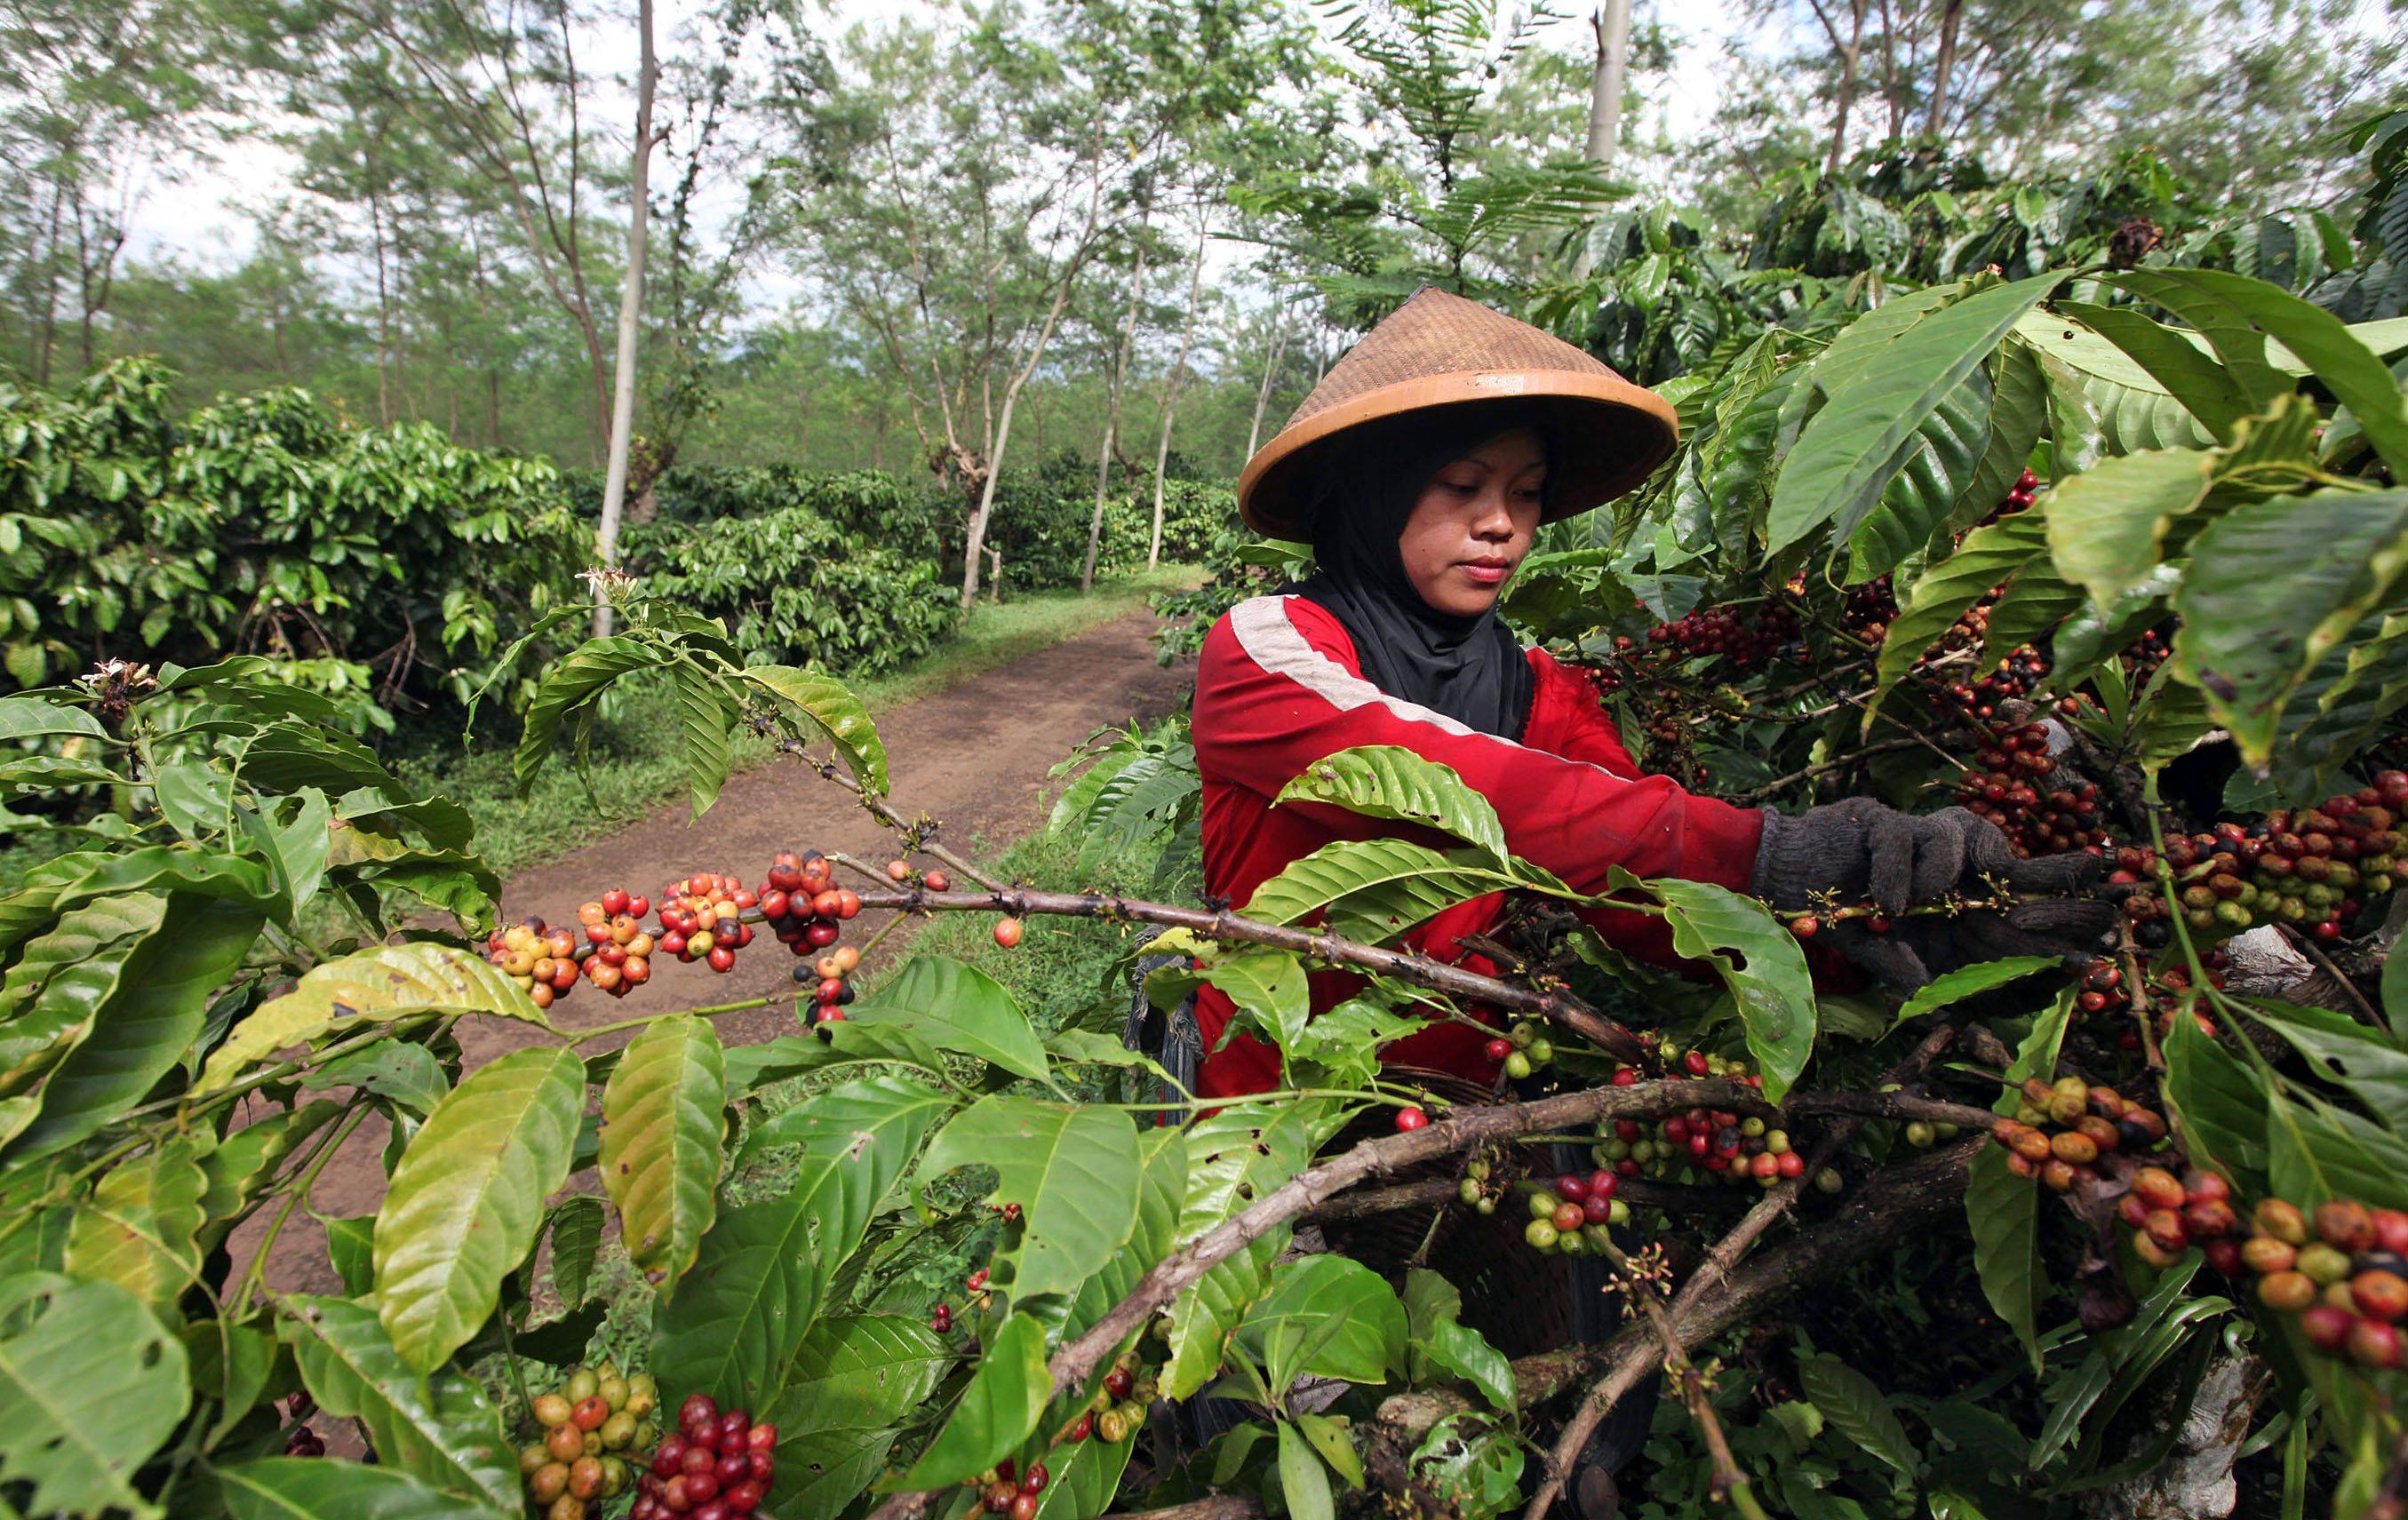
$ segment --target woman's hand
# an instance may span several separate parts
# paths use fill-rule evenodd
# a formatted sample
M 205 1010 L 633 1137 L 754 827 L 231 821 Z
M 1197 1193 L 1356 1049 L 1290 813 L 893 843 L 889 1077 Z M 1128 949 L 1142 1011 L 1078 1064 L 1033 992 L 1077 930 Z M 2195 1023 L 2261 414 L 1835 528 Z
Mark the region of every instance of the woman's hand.
M 2113 904 L 2077 896 L 2096 882 L 2102 864 L 2097 857 L 2078 853 L 2018 860 L 1999 829 L 1960 807 L 1924 816 L 1903 813 L 1869 799 L 1853 798 L 1790 817 L 1768 811 L 1752 882 L 1754 893 L 1787 913 L 1870 901 L 1888 914 L 1954 901 L 2012 900 L 2006 909 L 1900 917 L 1878 934 L 1859 916 L 1833 924 L 1829 939 L 1865 971 L 1899 989 L 1911 990 L 1958 966 L 2011 955 L 2065 955 L 2096 953 L 2115 917 Z

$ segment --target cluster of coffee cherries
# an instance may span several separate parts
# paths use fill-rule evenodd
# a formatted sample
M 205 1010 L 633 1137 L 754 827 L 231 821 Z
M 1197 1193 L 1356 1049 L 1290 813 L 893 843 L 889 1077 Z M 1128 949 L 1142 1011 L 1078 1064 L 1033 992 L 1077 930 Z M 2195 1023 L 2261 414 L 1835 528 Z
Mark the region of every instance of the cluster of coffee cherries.
M 584 974 L 599 990 L 620 997 L 650 980 L 652 956 L 659 947 L 659 940 L 643 929 L 641 921 L 651 905 L 648 898 L 613 887 L 595 899 L 580 905 L 577 914 L 591 949 L 583 962 Z
M 1032 1460 L 1024 1471 L 1013 1459 L 1007 1457 L 970 1481 L 980 1491 L 981 1506 L 987 1514 L 1008 1516 L 1012 1520 L 1034 1520 L 1051 1476 L 1043 1462 Z
M 627 1486 L 632 1473 L 623 1452 L 650 1442 L 658 1433 L 649 1417 L 658 1405 L 657 1386 L 648 1373 L 625 1378 L 608 1361 L 596 1368 L 576 1367 L 556 1385 L 532 1398 L 531 1414 L 542 1436 L 520 1449 L 519 1465 L 527 1496 L 548 1520 L 582 1520 L 598 1502 L 618 1497 Z
M 2169 1131 L 2161 1115 L 2103 1085 L 2093 1085 L 2071 1075 L 2053 1083 L 2036 1077 L 2023 1083 L 2015 1116 L 1998 1120 L 1991 1128 L 1992 1139 L 2008 1152 L 2007 1167 L 2019 1177 L 2035 1177 L 2053 1191 L 2067 1192 L 2082 1182 L 2096 1182 L 2100 1158 L 2110 1154 L 2143 1154 L 2159 1146 Z
M 662 932 L 657 941 L 660 951 L 688 963 L 702 959 L 715 973 L 732 970 L 738 952 L 751 943 L 754 932 L 742 915 L 758 905 L 758 896 L 732 875 L 698 871 L 664 888 L 659 914 Z
M 1952 682 L 1946 689 L 1946 695 L 1963 716 L 1983 724 L 1994 719 L 2006 703 L 2028 696 L 2040 688 L 2052 668 L 2048 658 L 2032 646 L 2025 645 L 2009 653 L 1993 672 L 1973 682 Z M 1967 614 L 1968 618 L 1978 614 L 1986 622 L 1986 610 L 1976 609 Z
M 293 1423 L 286 1431 L 286 1456 L 311 1458 L 324 1456 L 326 1449 L 323 1441 L 307 1421 L 317 1410 L 313 1400 L 307 1392 L 295 1392 L 286 1400 L 286 1411 Z
M 1083 1412 L 1055 1436 L 1055 1441 L 1097 1439 L 1114 1446 L 1129 1439 L 1142 1427 L 1147 1412 L 1158 1391 L 1156 1383 L 1139 1363 L 1134 1352 L 1125 1353 L 1106 1373 Z
M 841 1007 L 854 999 L 847 979 L 860 962 L 855 947 L 837 945 L 842 923 L 859 914 L 859 894 L 835 884 L 833 863 L 819 852 L 783 852 L 776 856 L 757 892 L 759 907 L 774 936 L 798 958 L 817 956 L 809 963 L 794 968 L 794 981 L 815 988 L 815 1024 L 842 1021 Z
M 663 1520 L 671 1515 L 692 1515 L 695 1520 L 732 1520 L 753 1513 L 765 1500 L 774 1479 L 777 1430 L 773 1425 L 753 1423 L 742 1409 L 721 1411 L 709 1396 L 696 1393 L 680 1406 L 678 1429 L 662 1438 L 638 1480 L 638 1496 L 626 1520 Z
M 988 1302 L 989 1268 L 980 1267 L 968 1273 L 964 1283 L 970 1311 L 974 1312 L 984 1309 Z M 940 1300 L 932 1309 L 930 1327 L 939 1335 L 950 1333 L 954 1325 L 954 1312 L 949 1302 Z
M 2403 1348 L 2398 1324 L 2408 1314 L 2408 1212 L 2370 1208 L 2357 1200 L 2336 1199 L 2318 1205 L 2311 1217 L 2288 1201 L 2269 1197 L 2253 1210 L 2251 1237 L 2237 1247 L 2238 1264 L 2256 1274 L 2259 1302 L 2279 1312 L 2297 1315 L 2301 1335 L 2319 1351 L 2379 1370 L 2401 1366 Z
M 2146 682 L 2171 655 L 2171 642 L 2163 633 L 2153 629 L 2143 633 L 2125 649 L 2121 656 L 2129 674 L 2129 683 L 2136 689 Z
M 1892 577 L 1886 573 L 1847 589 L 1843 595 L 1840 611 L 1840 621 L 1842 627 L 1869 645 L 1877 646 L 1885 638 L 1888 627 L 1899 612 Z
M 2195 1169 L 2178 1176 L 2164 1167 L 2145 1166 L 2134 1172 L 2130 1189 L 2118 1205 L 2118 1217 L 2134 1231 L 2134 1252 L 2151 1266 L 2161 1268 L 2172 1264 L 2188 1247 L 2199 1245 L 2211 1266 L 2229 1275 L 2237 1275 L 2244 1261 L 2242 1243 L 2237 1236 L 2240 1223 L 2227 1181 L 2217 1174 Z
M 567 928 L 551 926 L 539 916 L 530 916 L 518 924 L 494 931 L 487 940 L 487 960 L 509 974 L 539 1008 L 547 1009 L 573 989 L 581 972 L 576 954 L 576 938 Z
M 2023 510 L 2032 505 L 2041 482 L 2035 472 L 2025 469 L 2009 493 L 1994 510 L 1974 526 L 1981 526 Z
M 2077 1008 L 2086 1014 L 2114 1014 L 2129 1008 L 2133 1000 L 2130 983 L 2123 968 L 2111 960 L 2100 957 L 2087 965 L 2081 973 L 2076 997 Z M 2192 1004 L 2191 972 L 2186 965 L 2172 965 L 2144 970 L 2144 990 L 2156 1015 L 2159 1037 L 2170 1032 L 2177 1008 Z M 2209 986 L 2221 989 L 2230 961 L 2227 951 L 2210 946 L 2199 953 Z M 2115 1031 L 2116 1047 L 2128 1051 L 2141 1048 L 2139 1033 L 2128 1024 Z M 2194 1007 L 2192 1012 L 2201 1032 L 2213 1037 L 2219 1033 L 2213 1020 Z
M 1614 1197 L 1622 1180 L 1614 1171 L 1601 1168 L 1586 1175 L 1565 1173 L 1528 1194 L 1529 1219 L 1525 1227 L 1525 1241 L 1541 1253 L 1575 1255 L 1601 1252 L 1609 1240 L 1608 1226 L 1629 1220 L 1629 1205 Z
M 1600 1168 L 1623 1177 L 1673 1177 L 1689 1172 L 1736 1184 L 1752 1179 L 1766 1186 L 1802 1174 L 1804 1162 L 1785 1130 L 1770 1126 L 1760 1117 L 1697 1107 L 1653 1121 L 1624 1119 L 1601 1121 L 1590 1158 Z M 1724 1079 L 1760 1090 L 1761 1078 L 1749 1073 L 1744 1063 L 1666 1042 L 1658 1051 L 1669 1075 L 1685 1080 Z M 1637 1068 L 1620 1066 L 1611 1077 L 1614 1085 L 1633 1085 L 1642 1079 Z
M 1513 1024 L 1506 1035 L 1490 1039 L 1484 1049 L 1487 1058 L 1499 1064 L 1507 1078 L 1522 1080 L 1552 1063 L 1555 1054 L 1552 1043 L 1536 1025 L 1528 1020 Z
M 1957 784 L 1961 805 L 2000 827 L 2018 858 L 2103 846 L 2109 840 L 2100 813 L 2098 786 L 2088 782 L 2042 790 L 2055 763 L 2049 753 L 2050 731 L 2044 723 L 1998 724 L 1985 728 L 1973 768 L 1960 778 Z
M 2337 939 L 2368 900 L 2392 892 L 2408 838 L 2397 826 L 2408 806 L 2408 773 L 2386 769 L 2369 786 L 2328 799 L 2316 808 L 2272 812 L 2253 825 L 2221 822 L 2209 835 L 2176 836 L 2165 841 L 2162 865 L 2172 873 L 2185 924 L 2200 937 L 2221 938 L 2266 922 L 2285 923 L 2320 939 Z M 2123 901 L 2137 943 L 2153 950 L 2169 943 L 2171 907 L 2160 893 L 2133 893 Z M 2128 846 L 2115 852 L 2110 884 L 2135 885 L 2157 876 L 2160 863 L 2155 850 Z
M 1801 628 L 1796 611 L 1783 601 L 1771 599 L 1750 613 L 1744 608 L 1727 606 L 1696 609 L 1674 621 L 1656 624 L 1646 634 L 1648 643 L 1656 649 L 1671 651 L 1683 657 L 1721 655 L 1741 670 L 1765 664 L 1798 638 Z

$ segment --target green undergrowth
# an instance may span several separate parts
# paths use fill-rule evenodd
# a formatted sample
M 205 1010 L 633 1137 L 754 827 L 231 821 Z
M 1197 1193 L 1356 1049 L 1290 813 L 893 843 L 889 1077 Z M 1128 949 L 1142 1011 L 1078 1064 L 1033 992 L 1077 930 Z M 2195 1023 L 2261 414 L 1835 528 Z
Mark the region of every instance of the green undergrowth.
M 466 808 L 475 822 L 477 845 L 489 865 L 504 876 L 553 857 L 595 834 L 629 825 L 680 794 L 685 782 L 681 753 L 664 738 L 675 731 L 671 686 L 664 680 L 624 681 L 615 711 L 598 725 L 581 764 L 548 766 L 523 798 L 516 792 L 509 747 L 492 743 L 405 758 L 394 767 L 410 786 L 448 797 Z M 1072 590 L 1039 593 L 974 608 L 955 638 L 907 669 L 849 684 L 877 716 L 1034 653 L 1147 606 L 1152 595 L 1197 584 L 1200 572 L 1184 565 L 1103 581 L 1088 595 Z M 745 770 L 772 757 L 767 741 L 738 734 L 734 769 Z M 1064 748 L 1080 736 L 1060 736 Z

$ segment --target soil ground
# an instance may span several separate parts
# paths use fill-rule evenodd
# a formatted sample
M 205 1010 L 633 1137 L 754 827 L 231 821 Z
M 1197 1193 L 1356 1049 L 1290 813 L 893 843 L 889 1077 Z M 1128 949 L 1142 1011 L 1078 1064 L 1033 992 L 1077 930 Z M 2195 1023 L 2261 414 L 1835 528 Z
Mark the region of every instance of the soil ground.
M 940 838 L 958 852 L 984 853 L 1041 825 L 1049 800 L 1048 770 L 1096 727 L 1167 715 L 1182 700 L 1188 676 L 1158 666 L 1148 638 L 1157 620 L 1139 612 L 887 713 L 878 724 L 890 758 L 892 802 L 906 813 L 924 812 L 943 825 Z M 573 925 L 576 906 L 614 884 L 654 896 L 664 882 L 697 870 L 730 872 L 756 882 L 781 849 L 836 848 L 877 861 L 892 857 L 892 837 L 842 789 L 791 763 L 774 763 L 732 778 L 713 809 L 697 824 L 682 797 L 620 833 L 574 844 L 552 862 L 511 877 L 504 885 L 504 922 L 530 914 Z M 772 1004 L 714 1020 L 724 1043 L 750 1043 L 794 1032 L 792 955 L 775 940 L 760 935 L 724 975 L 662 958 L 653 981 L 628 999 L 612 999 L 584 986 L 552 1011 L 555 1025 L 571 1033 L 649 1011 L 668 1012 L 767 996 Z M 321 1173 L 308 1204 L 327 1218 L 352 1218 L 372 1212 L 383 1195 L 386 1126 L 373 1118 L 354 1132 Z M 315 1220 L 297 1211 L 274 1243 L 265 1276 L 274 1289 L 315 1293 L 340 1292 Z M 537 1029 L 507 1020 L 479 1018 L 456 1026 L 471 1068 L 543 1038 Z M 232 1243 L 235 1260 L 247 1260 L 265 1225 L 254 1217 Z M 912 926 L 906 925 L 881 945 L 882 959 L 901 946 Z M 632 1034 L 597 1040 L 588 1051 L 606 1049 Z

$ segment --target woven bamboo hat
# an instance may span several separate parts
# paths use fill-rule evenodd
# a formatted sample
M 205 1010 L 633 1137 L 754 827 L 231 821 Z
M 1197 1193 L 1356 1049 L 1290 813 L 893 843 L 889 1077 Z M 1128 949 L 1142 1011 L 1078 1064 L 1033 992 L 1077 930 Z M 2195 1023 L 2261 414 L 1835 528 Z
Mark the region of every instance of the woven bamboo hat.
M 1551 521 L 1592 509 L 1638 485 L 1670 453 L 1677 438 L 1676 414 L 1670 402 L 1627 380 L 1593 356 L 1523 322 L 1434 287 L 1424 287 L 1340 358 L 1276 435 L 1248 461 L 1238 482 L 1239 509 L 1248 527 L 1268 537 L 1307 540 L 1312 461 L 1325 440 L 1362 423 L 1424 409 L 1519 398 L 1555 426 L 1561 447 L 1545 518 Z

